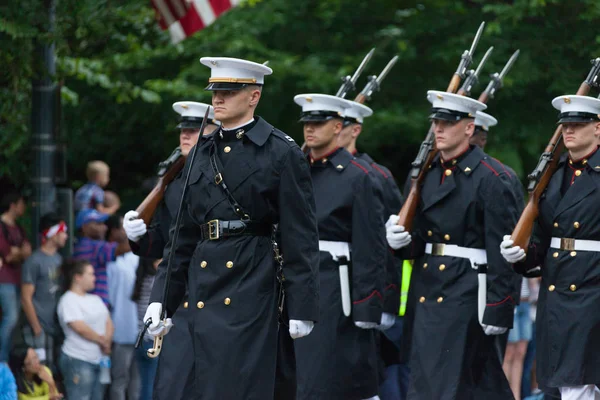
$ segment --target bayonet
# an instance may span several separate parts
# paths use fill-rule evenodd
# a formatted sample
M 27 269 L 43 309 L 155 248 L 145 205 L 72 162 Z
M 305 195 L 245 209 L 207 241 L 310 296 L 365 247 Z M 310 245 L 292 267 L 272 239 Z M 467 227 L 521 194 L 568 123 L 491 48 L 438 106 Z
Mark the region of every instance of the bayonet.
M 503 84 L 503 80 L 508 72 L 512 67 L 519 55 L 520 50 L 516 50 L 513 54 L 509 59 L 503 68 L 500 73 L 495 73 L 490 75 L 491 79 L 486 88 L 479 97 L 479 101 L 486 103 L 489 98 L 493 98 L 498 89 L 502 88 Z
M 356 97 L 353 101 L 363 104 L 366 100 L 370 100 L 373 93 L 380 90 L 381 84 L 382 82 L 396 63 L 399 57 L 397 55 L 392 58 L 378 76 L 376 75 L 372 75 L 368 77 L 368 82 L 360 93 Z
M 372 57 L 375 50 L 374 47 L 364 58 L 352 77 L 348 75 L 349 76 L 342 77 L 342 82 L 343 82 L 341 86 L 336 94 L 337 97 L 345 98 L 348 93 L 352 90 L 356 90 L 356 83 L 359 77 Z
M 473 54 L 481 36 L 486 22 L 482 22 L 479 27 L 471 46 L 470 50 L 465 50 L 461 57 L 461 60 L 457 69 L 448 87 L 447 92 L 454 93 L 459 89 L 460 81 L 465 79 L 468 69 L 473 59 Z
M 493 50 L 493 46 L 489 48 L 480 62 L 476 70 L 471 70 L 467 73 L 467 77 L 464 81 L 463 85 L 457 93 L 464 96 L 470 96 L 472 88 L 477 84 L 480 73 L 487 60 L 491 54 Z

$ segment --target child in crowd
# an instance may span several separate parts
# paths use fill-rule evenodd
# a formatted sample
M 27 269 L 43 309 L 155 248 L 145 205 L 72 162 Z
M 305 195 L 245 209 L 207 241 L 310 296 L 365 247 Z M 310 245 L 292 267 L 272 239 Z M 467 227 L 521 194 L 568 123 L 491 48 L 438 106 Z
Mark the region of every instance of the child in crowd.
M 79 189 L 75 194 L 74 207 L 75 213 L 85 209 L 95 209 L 100 212 L 111 215 L 117 211 L 121 204 L 114 204 L 110 207 L 104 206 L 105 194 L 103 189 L 107 186 L 110 180 L 110 168 L 105 162 L 96 160 L 88 163 L 86 171 L 88 182 Z

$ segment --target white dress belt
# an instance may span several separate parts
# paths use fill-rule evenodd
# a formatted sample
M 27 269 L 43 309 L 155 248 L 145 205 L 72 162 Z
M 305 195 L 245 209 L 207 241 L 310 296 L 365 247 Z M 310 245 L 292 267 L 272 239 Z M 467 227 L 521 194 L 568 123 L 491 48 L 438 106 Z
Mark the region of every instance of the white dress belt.
M 350 258 L 350 245 L 348 242 L 330 241 L 319 240 L 319 250 L 321 251 L 330 253 L 334 260 L 337 261 L 339 256 L 346 256 L 349 262 Z
M 431 243 L 426 243 L 425 252 L 427 254 L 438 256 L 448 256 L 469 259 L 473 269 L 477 269 L 476 264 L 487 264 L 487 254 L 485 249 L 470 248 L 447 244 Z
M 327 241 L 319 240 L 319 250 L 321 251 L 330 253 L 334 261 L 338 261 L 340 257 L 346 256 L 347 262 L 339 265 L 340 288 L 341 292 L 342 309 L 345 316 L 348 317 L 351 315 L 351 302 L 350 285 L 349 268 L 348 264 L 350 260 L 350 244 L 347 242 Z
M 552 237 L 550 244 L 551 248 L 570 251 L 574 250 L 577 251 L 593 251 L 600 252 L 600 241 L 578 239 L 566 238 L 562 238 Z

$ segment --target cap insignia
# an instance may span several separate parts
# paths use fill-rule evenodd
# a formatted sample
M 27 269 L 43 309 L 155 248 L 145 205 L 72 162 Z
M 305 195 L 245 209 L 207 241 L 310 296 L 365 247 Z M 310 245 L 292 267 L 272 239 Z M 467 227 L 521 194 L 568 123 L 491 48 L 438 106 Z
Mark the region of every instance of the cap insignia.
M 565 103 L 570 103 L 571 101 L 572 100 L 568 97 L 565 97 L 564 100 Z

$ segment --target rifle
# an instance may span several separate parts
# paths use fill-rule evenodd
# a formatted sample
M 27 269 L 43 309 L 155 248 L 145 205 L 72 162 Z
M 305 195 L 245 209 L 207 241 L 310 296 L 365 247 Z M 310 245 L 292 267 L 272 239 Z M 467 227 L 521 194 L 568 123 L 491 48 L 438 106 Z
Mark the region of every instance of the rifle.
M 370 60 L 376 48 L 372 48 L 367 54 L 351 78 L 349 75 L 341 78 L 343 82 L 341 86 L 335 96 L 343 98 L 352 90 L 356 89 L 355 85 L 357 80 L 364 70 L 367 64 Z M 302 143 L 301 149 L 306 155 L 309 150 L 306 146 L 306 143 Z
M 381 86 L 382 81 L 383 81 L 391 69 L 396 63 L 398 59 L 398 56 L 394 56 L 378 76 L 372 75 L 368 77 L 368 82 L 360 93 L 356 97 L 353 101 L 363 104 L 368 100 L 370 100 L 372 95 L 374 91 L 379 91 Z
M 511 235 L 514 245 L 518 246 L 527 251 L 533 228 L 534 223 L 539 214 L 539 201 L 557 167 L 564 145 L 562 138 L 562 125 L 559 125 L 556 129 L 544 151 L 541 155 L 537 165 L 531 174 L 528 175 L 528 189 L 529 195 L 528 202 L 520 217 L 518 222 Z M 591 88 L 600 86 L 598 80 L 600 72 L 600 57 L 591 61 L 592 67 L 588 75 L 579 88 L 576 95 L 584 96 L 588 94 Z
M 457 93 L 462 96 L 470 96 L 472 88 L 478 83 L 478 78 L 482 68 L 491 54 L 494 49 L 492 45 L 487 51 L 478 66 L 476 70 L 469 70 L 466 75 L 467 75 L 462 86 Z
M 156 210 L 163 198 L 165 189 L 168 184 L 172 182 L 182 169 L 185 162 L 185 157 L 181 154 L 181 150 L 178 146 L 168 158 L 159 164 L 158 181 L 152 190 L 146 197 L 136 210 L 139 214 L 139 218 L 143 219 L 147 226 L 149 225 Z
M 434 133 L 434 124 L 432 123 L 415 159 L 411 164 L 410 183 L 410 189 L 405 201 L 399 213 L 399 219 L 397 224 L 404 226 L 406 231 L 411 231 L 414 218 L 419 202 L 421 186 L 425 176 L 437 152 L 435 148 Z M 470 49 L 465 51 L 462 55 L 458 68 L 454 74 L 446 91 L 450 93 L 455 93 L 459 88 L 461 80 L 465 79 L 467 73 L 467 69 L 472 62 L 472 58 L 474 50 L 481 35 L 486 22 L 482 22 L 476 34 Z

